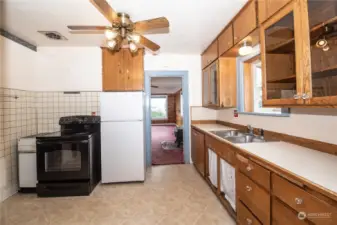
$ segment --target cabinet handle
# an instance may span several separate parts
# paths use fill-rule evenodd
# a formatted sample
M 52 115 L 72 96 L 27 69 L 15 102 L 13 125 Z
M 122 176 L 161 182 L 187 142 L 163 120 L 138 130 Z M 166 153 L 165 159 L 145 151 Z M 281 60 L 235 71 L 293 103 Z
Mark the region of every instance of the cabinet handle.
M 301 96 L 297 94 L 296 94 L 293 96 L 295 100 L 297 100 L 301 98 Z
M 303 199 L 299 198 L 295 198 L 295 201 L 297 205 L 301 205 L 303 203 Z
M 246 189 L 248 192 L 252 191 L 252 187 L 251 187 L 247 185 L 246 188 Z
M 246 219 L 247 225 L 250 225 L 254 222 L 250 219 L 248 218 Z
M 249 164 L 246 168 L 246 169 L 249 173 L 252 169 L 252 168 Z
M 304 99 L 304 100 L 309 98 L 309 95 L 305 93 L 303 94 L 302 95 L 302 99 Z

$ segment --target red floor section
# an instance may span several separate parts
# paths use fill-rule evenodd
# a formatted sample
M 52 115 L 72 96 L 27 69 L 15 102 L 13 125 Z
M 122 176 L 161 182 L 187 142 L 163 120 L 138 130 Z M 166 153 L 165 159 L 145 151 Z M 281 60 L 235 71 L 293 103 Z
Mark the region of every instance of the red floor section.
M 164 126 L 159 125 L 155 126 L 152 126 L 152 164 L 155 165 L 179 164 L 185 163 L 184 162 L 183 152 L 182 145 L 180 149 L 173 150 L 166 150 L 162 149 L 161 144 L 162 141 L 173 141 L 175 140 L 174 131 L 175 126 Z

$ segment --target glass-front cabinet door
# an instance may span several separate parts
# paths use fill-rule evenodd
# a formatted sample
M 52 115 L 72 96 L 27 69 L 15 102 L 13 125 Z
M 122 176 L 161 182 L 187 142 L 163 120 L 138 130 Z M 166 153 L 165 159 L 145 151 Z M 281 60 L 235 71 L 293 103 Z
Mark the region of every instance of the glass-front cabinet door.
M 300 62 L 302 42 L 301 41 L 301 30 L 300 17 L 301 13 L 299 4 L 299 0 L 295 0 L 283 8 L 265 23 L 261 25 L 260 33 L 261 41 L 261 53 L 263 77 L 263 106 L 286 105 L 295 105 L 304 103 L 300 95 L 303 93 L 301 66 Z
M 203 90 L 201 91 L 203 91 L 202 96 L 203 94 L 203 106 L 208 106 L 210 103 L 210 98 L 209 100 L 210 94 L 209 92 L 210 90 L 209 86 L 210 82 L 210 75 L 209 77 L 210 72 L 209 68 L 207 68 L 203 70 L 202 86 Z
M 305 71 L 306 79 L 304 79 L 305 91 L 304 89 L 303 99 L 305 99 L 306 104 L 315 105 L 337 105 L 337 1 L 333 0 L 302 0 L 303 7 L 305 14 L 303 20 L 304 27 L 303 28 L 304 35 L 309 35 L 305 44 L 306 48 L 304 52 L 311 52 L 305 55 L 302 55 L 310 57 L 307 61 L 309 62 Z
M 215 61 L 210 67 L 210 104 L 214 106 L 217 106 L 219 102 L 219 93 L 218 95 L 219 90 L 218 67 L 218 61 Z

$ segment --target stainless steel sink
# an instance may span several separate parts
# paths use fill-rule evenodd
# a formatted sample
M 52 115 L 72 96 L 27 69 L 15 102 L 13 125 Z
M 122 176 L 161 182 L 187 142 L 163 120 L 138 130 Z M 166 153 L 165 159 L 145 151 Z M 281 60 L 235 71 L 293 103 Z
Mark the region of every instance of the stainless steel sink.
M 236 130 L 224 130 L 220 131 L 212 131 L 210 132 L 222 138 L 233 137 L 235 137 L 244 136 L 245 134 Z
M 247 143 L 262 142 L 266 142 L 263 137 L 264 136 L 256 136 L 251 134 L 245 133 L 235 130 L 224 130 L 220 131 L 212 131 L 210 132 L 220 137 L 233 143 Z
M 256 136 L 249 135 L 246 135 L 242 136 L 237 136 L 224 138 L 227 140 L 233 143 L 248 143 L 265 142 L 264 138 Z

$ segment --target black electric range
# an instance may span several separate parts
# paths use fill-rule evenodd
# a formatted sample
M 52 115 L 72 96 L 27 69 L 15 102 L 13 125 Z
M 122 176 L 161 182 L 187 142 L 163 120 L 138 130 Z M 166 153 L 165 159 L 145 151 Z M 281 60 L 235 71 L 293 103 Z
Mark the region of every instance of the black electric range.
M 37 177 L 38 181 L 37 188 L 37 192 L 38 196 L 43 197 L 72 196 L 89 195 L 100 180 L 101 176 L 100 155 L 100 116 L 70 116 L 60 118 L 59 123 L 61 126 L 61 131 L 42 136 L 37 138 Z

